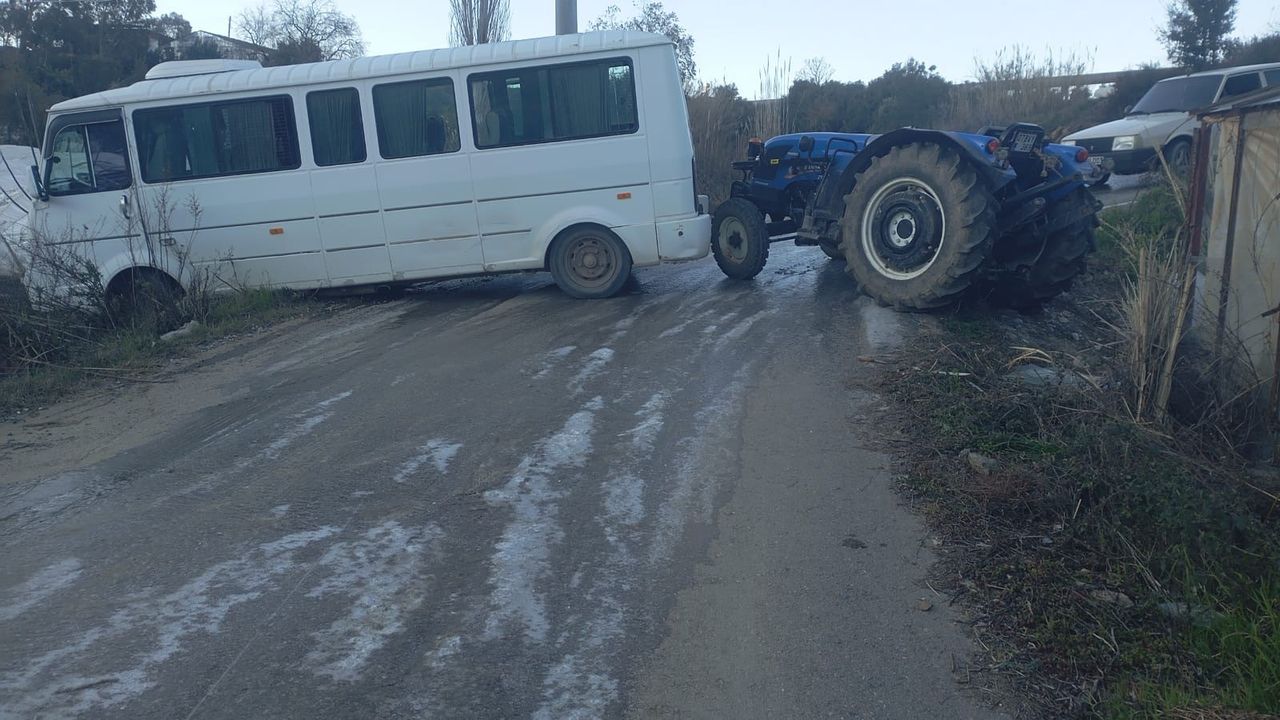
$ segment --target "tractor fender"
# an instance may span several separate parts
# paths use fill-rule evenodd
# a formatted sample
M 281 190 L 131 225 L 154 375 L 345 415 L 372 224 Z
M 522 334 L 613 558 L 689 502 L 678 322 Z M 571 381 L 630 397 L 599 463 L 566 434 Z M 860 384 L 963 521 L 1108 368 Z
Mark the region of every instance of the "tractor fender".
M 857 175 L 869 167 L 875 158 L 885 156 L 894 148 L 914 144 L 928 142 L 952 149 L 968 160 L 987 184 L 993 194 L 1015 177 L 1013 172 L 997 165 L 994 158 L 972 142 L 964 141 L 945 131 L 909 128 L 903 128 L 880 135 L 869 141 L 865 148 L 841 167 L 838 163 L 833 162 L 830 170 L 819 186 L 814 202 L 814 217 L 819 220 L 838 221 L 844 213 L 843 199 L 852 191 Z

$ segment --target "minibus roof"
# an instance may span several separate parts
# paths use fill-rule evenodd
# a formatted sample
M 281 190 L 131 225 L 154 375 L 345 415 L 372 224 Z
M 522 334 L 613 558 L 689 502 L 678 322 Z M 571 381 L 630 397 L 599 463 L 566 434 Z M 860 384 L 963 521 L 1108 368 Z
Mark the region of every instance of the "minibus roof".
M 131 85 L 66 100 L 51 107 L 53 113 L 101 108 L 172 99 L 194 98 L 224 93 L 277 89 L 314 84 L 357 81 L 362 79 L 563 57 L 586 53 L 618 51 L 672 43 L 665 35 L 630 30 L 605 31 L 530 39 L 285 66 L 213 72 L 139 81 Z

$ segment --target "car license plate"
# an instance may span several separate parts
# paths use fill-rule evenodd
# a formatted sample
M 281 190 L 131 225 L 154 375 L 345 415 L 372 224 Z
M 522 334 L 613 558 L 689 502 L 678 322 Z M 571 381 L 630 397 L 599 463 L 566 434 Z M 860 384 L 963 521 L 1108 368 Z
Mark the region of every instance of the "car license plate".
M 1013 151 L 1019 153 L 1030 153 L 1034 148 L 1037 138 L 1037 134 L 1030 132 L 1017 132 L 1014 137 L 1013 144 Z
M 1096 167 L 1101 167 L 1105 158 L 1099 155 L 1091 155 L 1088 160 Z

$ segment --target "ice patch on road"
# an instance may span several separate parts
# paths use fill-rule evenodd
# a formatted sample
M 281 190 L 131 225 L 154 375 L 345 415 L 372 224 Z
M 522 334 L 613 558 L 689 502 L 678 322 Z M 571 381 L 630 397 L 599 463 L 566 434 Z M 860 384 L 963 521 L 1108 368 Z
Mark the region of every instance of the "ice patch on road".
M 320 598 L 334 594 L 348 595 L 355 600 L 349 613 L 313 635 L 319 646 L 307 654 L 306 661 L 313 666 L 313 672 L 341 681 L 356 681 L 372 655 L 384 646 L 390 637 L 405 631 L 404 618 L 422 605 L 426 596 L 426 563 L 438 557 L 438 541 L 444 534 L 435 523 L 419 529 L 406 529 L 393 520 L 368 530 L 362 539 L 334 544 L 319 561 L 319 566 L 332 568 L 334 573 L 305 595 L 309 598 Z
M 879 350 L 896 345 L 902 339 L 901 315 L 888 308 L 881 307 L 874 303 L 864 302 L 859 310 L 866 340 L 872 349 Z
M 443 439 L 433 439 L 419 448 L 418 454 L 403 463 L 396 472 L 392 479 L 398 483 L 404 483 L 418 471 L 424 464 L 431 463 L 439 474 L 445 474 L 451 461 L 462 447 L 462 443 L 453 443 Z
M 442 641 L 436 649 L 427 655 L 429 663 L 433 670 L 440 670 L 446 665 L 447 661 L 461 650 L 462 644 L 462 637 L 455 635 L 449 637 Z
M 544 703 L 532 717 L 549 720 L 563 718 L 593 718 L 605 716 L 609 708 L 618 698 L 618 682 L 613 676 L 619 639 L 625 634 L 627 610 L 623 596 L 637 576 L 636 547 L 641 540 L 635 532 L 645 515 L 643 500 L 645 481 L 627 469 L 612 471 L 603 484 L 603 513 L 597 520 L 604 530 L 607 546 L 605 561 L 595 568 L 593 579 L 577 606 L 586 608 L 585 617 L 570 624 L 561 645 L 568 643 L 571 651 L 549 669 L 544 678 Z M 649 459 L 664 424 L 664 412 L 670 400 L 668 392 L 657 392 L 635 413 L 637 424 L 619 436 L 631 440 L 621 465 L 625 468 L 641 466 Z M 582 573 L 577 573 L 570 585 L 575 587 Z
M 544 682 L 548 699 L 532 716 L 536 720 L 589 720 L 606 716 L 608 707 L 618 698 L 618 682 L 607 675 L 591 672 L 577 655 L 569 655 L 554 666 L 549 672 Z
M 558 509 L 556 503 L 562 493 L 556 488 L 557 472 L 583 465 L 591 450 L 595 416 L 604 406 L 603 398 L 597 397 L 568 419 L 561 429 L 540 441 L 532 452 L 523 458 L 504 487 L 485 492 L 484 498 L 492 505 L 512 507 L 515 517 L 501 535 L 491 560 L 491 611 L 485 625 L 485 639 L 493 640 L 512 629 L 520 629 L 528 640 L 542 643 L 548 630 L 544 598 L 537 585 L 548 571 L 551 548 L 563 538 L 563 532 L 557 522 Z
M 745 335 L 757 322 L 764 318 L 772 315 L 777 312 L 773 310 L 762 310 L 738 322 L 731 328 L 721 335 L 717 342 L 717 348 L 722 348 Z
M 665 339 L 676 336 L 685 330 L 693 321 L 691 320 L 686 320 L 665 330 L 658 335 L 659 339 Z
M 294 422 L 263 448 L 254 454 L 240 458 L 229 468 L 211 472 L 195 483 L 159 497 L 150 506 L 155 507 L 173 498 L 196 494 L 211 489 L 227 476 L 239 475 L 262 461 L 278 459 L 282 453 L 299 440 L 314 432 L 317 428 L 333 416 L 333 406 L 352 395 L 353 391 L 346 391 L 317 403 L 303 412 L 292 415 L 289 419 Z M 205 444 L 215 439 L 216 435 L 207 440 Z
M 543 358 L 540 370 L 533 377 L 536 379 L 542 379 L 549 375 L 557 365 L 578 349 L 577 346 L 570 345 L 558 348 L 547 353 Z
M 712 511 L 713 494 L 718 485 L 718 473 L 731 472 L 734 455 L 732 444 L 737 431 L 734 419 L 740 417 L 745 387 L 751 364 L 742 365 L 731 382 L 696 413 L 694 426 L 705 430 L 680 442 L 681 447 L 672 489 L 658 507 L 653 541 L 650 548 L 650 563 L 657 564 L 666 561 L 683 536 L 684 530 L 693 518 L 708 519 Z
M 635 414 L 641 421 L 624 435 L 631 438 L 633 450 L 638 451 L 652 451 L 656 436 L 662 429 L 664 422 L 663 412 L 669 401 L 670 394 L 664 391 L 653 394 Z
M 7 598 L 13 598 L 10 602 L 0 606 L 0 621 L 11 621 L 76 581 L 82 573 L 82 564 L 77 558 L 68 558 L 41 569 L 24 582 L 3 594 Z
M 587 382 L 593 377 L 598 374 L 614 359 L 615 352 L 612 348 L 604 347 L 597 350 L 590 354 L 586 362 L 577 374 L 570 382 L 568 386 L 571 392 L 578 394 L 582 392 Z
M 282 504 L 272 508 L 270 511 L 273 517 L 278 518 L 283 518 L 288 512 L 290 508 L 290 504 Z
M 287 448 L 299 439 L 311 433 L 317 427 L 332 417 L 333 413 L 329 408 L 333 405 L 351 396 L 353 391 L 346 391 L 321 402 L 306 412 L 293 417 L 300 421 L 269 444 L 262 454 L 264 459 L 275 459 Z
M 109 707 L 131 700 L 156 685 L 150 672 L 182 651 L 189 638 L 197 634 L 217 635 L 231 610 L 276 588 L 278 578 L 296 568 L 295 552 L 338 533 L 338 527 L 326 526 L 296 533 L 259 545 L 242 556 L 214 565 L 165 596 L 136 599 L 113 613 L 105 622 L 75 634 L 73 641 L 26 661 L 20 670 L 0 673 L 0 705 L 16 716 L 46 715 L 59 717 L 86 713 L 94 708 Z M 130 666 L 102 673 L 96 669 L 116 658 L 129 658 Z

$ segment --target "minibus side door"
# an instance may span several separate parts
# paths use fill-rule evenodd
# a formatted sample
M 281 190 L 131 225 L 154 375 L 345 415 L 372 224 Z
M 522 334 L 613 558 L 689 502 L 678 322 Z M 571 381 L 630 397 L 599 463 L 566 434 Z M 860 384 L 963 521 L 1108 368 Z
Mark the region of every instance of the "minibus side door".
M 32 229 L 49 252 L 62 255 L 72 254 L 100 265 L 123 255 L 135 254 L 141 257 L 147 256 L 141 225 L 136 217 L 134 195 L 135 182 L 129 157 L 127 137 L 121 109 L 57 115 L 50 122 L 44 146 L 41 173 L 46 199 L 37 198 L 35 202 L 35 223 Z M 117 268 L 100 267 L 105 282 Z

